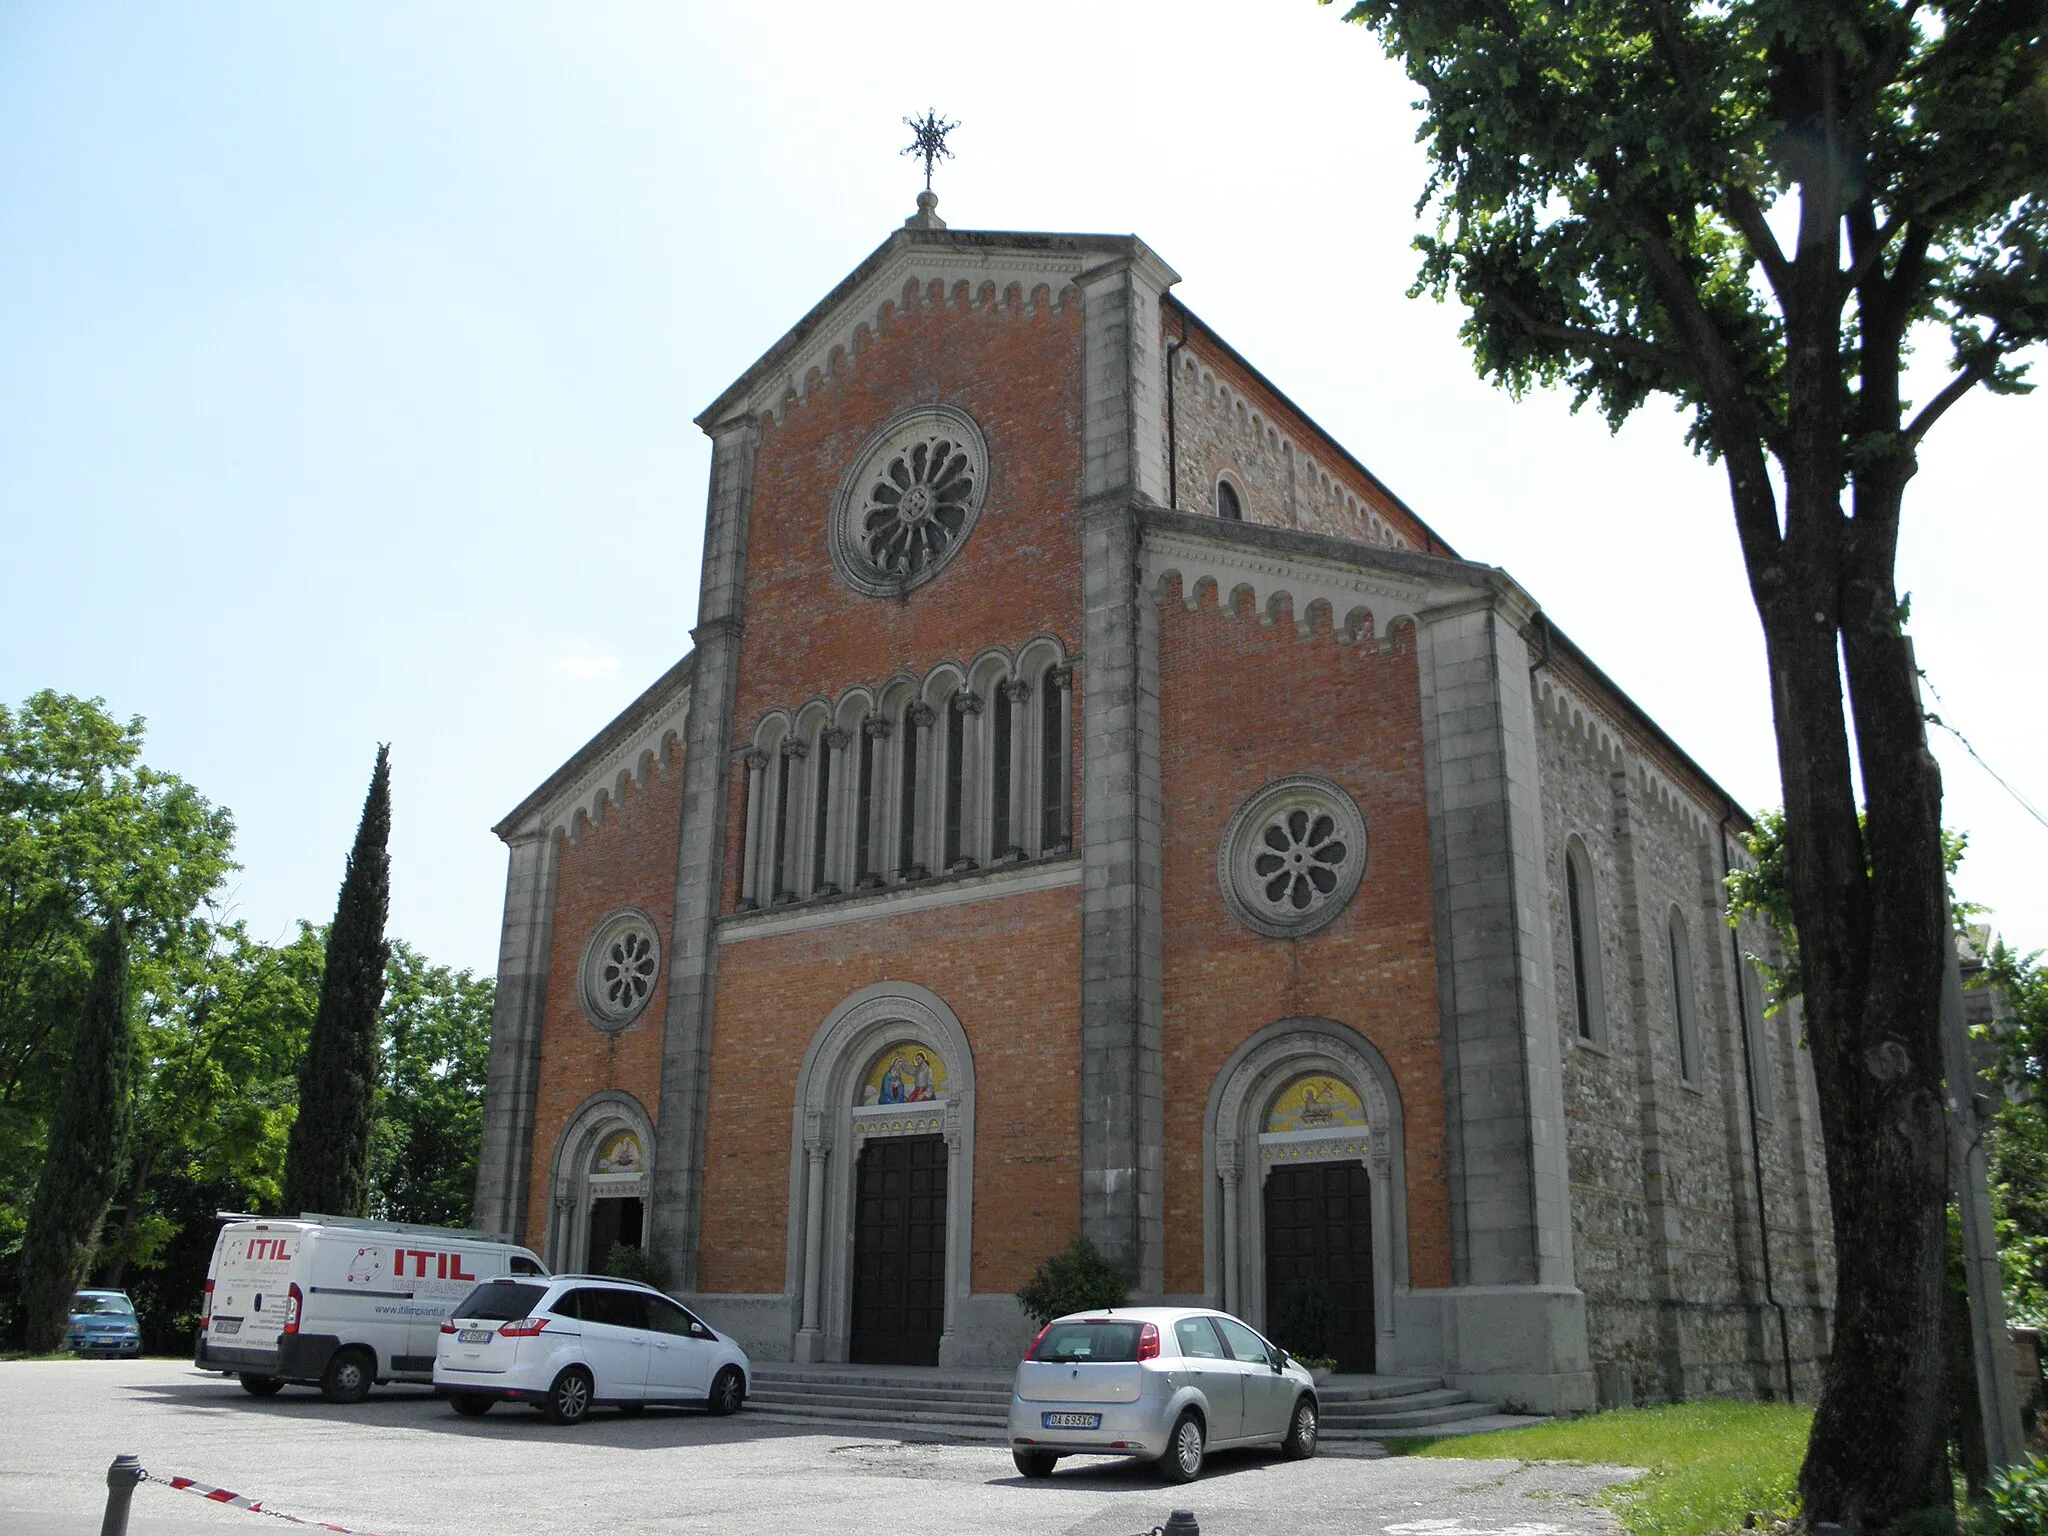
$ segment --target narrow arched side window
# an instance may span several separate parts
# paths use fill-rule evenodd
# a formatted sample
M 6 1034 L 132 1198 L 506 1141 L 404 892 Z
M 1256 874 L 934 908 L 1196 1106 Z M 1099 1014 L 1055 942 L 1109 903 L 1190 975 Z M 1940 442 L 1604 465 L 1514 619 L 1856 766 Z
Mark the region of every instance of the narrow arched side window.
M 1242 499 L 1238 490 L 1229 480 L 1218 478 L 1215 495 L 1217 514 L 1221 520 L 1243 521 Z
M 859 734 L 853 860 L 853 882 L 856 889 L 871 889 L 883 883 L 876 856 L 882 835 L 880 829 L 885 800 L 880 788 L 886 743 L 892 729 L 891 722 L 877 713 L 871 713 L 862 721 Z
M 1667 944 L 1669 955 L 1673 1018 L 1676 1035 L 1680 1079 L 1687 1084 L 1698 1084 L 1699 1062 L 1694 985 L 1688 932 L 1681 911 L 1673 905 L 1667 917 Z
M 1070 843 L 1071 812 L 1069 787 L 1071 755 L 1071 663 L 1048 668 L 1040 682 L 1040 758 L 1039 852 L 1043 855 L 1066 851 Z
M 1763 991 L 1755 964 L 1745 961 L 1739 969 L 1745 1025 L 1750 1043 L 1749 1063 L 1753 1101 L 1759 1118 L 1770 1119 L 1774 1113 L 1772 1054 L 1772 1021 L 1766 1017 Z
M 978 774 L 975 759 L 983 701 L 973 690 L 962 686 L 953 693 L 946 708 L 946 738 L 941 866 L 945 872 L 967 871 L 979 866 L 971 851 L 976 842 L 973 821 L 978 797 L 973 791 Z
M 1016 843 L 1014 794 L 1017 777 L 1014 760 L 1017 716 L 1029 697 L 1029 684 L 1018 679 L 1005 679 L 994 689 L 990 707 L 988 799 L 989 855 L 991 864 L 1009 862 L 1022 854 Z
M 801 781 L 800 765 L 809 754 L 809 744 L 793 736 L 781 742 L 777 771 L 770 899 L 771 904 L 797 900 L 797 845 L 802 832 Z
M 898 733 L 898 790 L 896 875 L 899 880 L 923 879 L 930 873 L 924 861 L 924 840 L 919 827 L 920 814 L 928 804 L 922 780 L 930 754 L 928 748 L 930 731 L 936 716 L 932 707 L 913 697 L 904 708 Z
M 1583 840 L 1575 835 L 1568 839 L 1565 851 L 1565 887 L 1574 1013 L 1577 1038 L 1585 1044 L 1605 1046 L 1606 1026 L 1596 897 L 1590 861 Z

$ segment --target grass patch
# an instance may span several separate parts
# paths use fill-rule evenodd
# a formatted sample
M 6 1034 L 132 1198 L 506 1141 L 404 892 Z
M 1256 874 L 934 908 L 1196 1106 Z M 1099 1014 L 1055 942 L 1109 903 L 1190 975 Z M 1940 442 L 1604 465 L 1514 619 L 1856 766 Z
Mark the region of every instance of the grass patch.
M 1784 1517 L 1796 1509 L 1794 1486 L 1810 1430 L 1812 1410 L 1789 1405 L 1708 1401 L 1660 1407 L 1612 1411 L 1528 1428 L 1469 1436 L 1389 1441 L 1389 1448 L 1398 1454 L 1467 1459 L 1506 1458 L 1634 1466 L 1647 1469 L 1647 1477 L 1612 1488 L 1604 1497 L 1632 1536 L 1713 1536 L 1740 1530 L 1749 1511 Z

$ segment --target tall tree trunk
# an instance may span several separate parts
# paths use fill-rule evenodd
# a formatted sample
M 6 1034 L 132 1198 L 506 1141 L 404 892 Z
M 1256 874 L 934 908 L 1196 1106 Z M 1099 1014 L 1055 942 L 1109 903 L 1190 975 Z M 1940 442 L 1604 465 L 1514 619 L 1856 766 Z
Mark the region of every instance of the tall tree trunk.
M 67 1332 L 71 1298 L 88 1271 L 101 1226 L 120 1178 L 130 1126 L 133 1041 L 128 1011 L 126 931 L 121 913 L 110 916 L 101 937 L 90 987 L 74 1039 L 64 1084 L 50 1122 L 44 1166 L 24 1236 L 22 1283 L 29 1351 L 40 1353 L 61 1349 Z
M 370 1148 L 379 1080 L 378 1015 L 384 993 L 388 949 L 383 936 L 388 911 L 390 810 L 388 747 L 380 747 L 328 940 L 320 1000 L 299 1079 L 299 1112 L 289 1134 L 283 1192 L 284 1212 L 317 1211 L 341 1215 L 367 1215 Z
M 1907 1511 L 1950 1504 L 1942 1341 L 1946 1247 L 1946 1150 L 1939 1029 L 1943 879 L 1939 831 L 1940 781 L 1925 741 L 1907 648 L 1898 630 L 1888 551 L 1863 547 L 1837 512 L 1843 543 L 1811 552 L 1779 600 L 1760 604 L 1771 663 L 1786 814 L 1788 885 L 1804 971 L 1806 1022 L 1820 1106 L 1838 1263 L 1834 1338 L 1800 1484 L 1806 1518 L 1874 1531 Z M 1846 673 L 1869 832 L 1859 828 L 1841 684 Z

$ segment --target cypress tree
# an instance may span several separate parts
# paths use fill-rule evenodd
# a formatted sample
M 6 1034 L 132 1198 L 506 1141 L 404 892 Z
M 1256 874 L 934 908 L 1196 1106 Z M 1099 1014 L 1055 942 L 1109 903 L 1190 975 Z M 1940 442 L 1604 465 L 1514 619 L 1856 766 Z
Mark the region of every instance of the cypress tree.
M 67 1332 L 71 1297 L 87 1275 L 102 1225 L 123 1170 L 131 1121 L 134 1042 L 129 1018 L 125 921 L 118 911 L 108 919 L 98 944 L 94 971 L 74 1037 L 63 1086 L 51 1118 L 45 1162 L 24 1237 L 22 1294 L 28 1325 L 27 1348 L 38 1353 L 61 1349 Z
M 390 820 L 388 747 L 380 745 L 354 846 L 348 859 L 327 947 L 319 1004 L 299 1078 L 299 1112 L 289 1135 L 282 1197 L 286 1215 L 309 1211 L 358 1216 L 367 1214 L 371 1140 L 380 1075 L 379 1012 L 385 991 L 388 950 L 384 937 L 389 891 L 388 839 Z

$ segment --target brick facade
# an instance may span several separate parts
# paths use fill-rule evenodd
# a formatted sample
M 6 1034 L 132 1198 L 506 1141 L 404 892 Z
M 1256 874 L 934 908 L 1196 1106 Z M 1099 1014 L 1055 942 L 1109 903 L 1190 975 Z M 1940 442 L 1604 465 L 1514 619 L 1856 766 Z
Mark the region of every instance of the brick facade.
M 1129 237 L 952 233 L 925 206 L 699 419 L 717 443 L 697 650 L 499 826 L 513 851 L 478 1216 L 571 1254 L 584 1175 L 557 1167 L 570 1124 L 630 1123 L 659 1144 L 644 1186 L 650 1235 L 701 1304 L 762 1358 L 847 1359 L 850 1329 L 856 1170 L 875 1135 L 942 1134 L 948 1152 L 941 1362 L 1007 1362 L 1028 1332 L 1010 1294 L 1077 1229 L 1096 1237 L 1147 1295 L 1206 1298 L 1264 1320 L 1260 1188 L 1271 1157 L 1365 1160 L 1373 1192 L 1376 1360 L 1538 1409 L 1570 1409 L 1609 1397 L 1771 1392 L 1779 1346 L 1757 1246 L 1763 1225 L 1801 1376 L 1825 1354 L 1828 1260 L 1809 1071 L 1785 1020 L 1754 1019 L 1764 1209 L 1755 1198 L 1738 979 L 1717 906 L 1723 800 L 1709 779 L 1564 641 L 1505 573 L 1457 559 L 1432 529 L 1169 294 L 1173 272 Z M 827 543 L 834 496 L 862 448 L 910 407 L 961 411 L 987 441 L 979 519 L 932 578 L 878 597 L 846 580 Z M 1299 774 L 1337 785 L 1365 819 L 1363 883 L 1320 927 L 1271 938 L 1223 899 L 1218 843 L 1246 797 Z M 664 934 L 664 980 L 631 1026 L 600 1032 L 580 1005 L 580 967 L 596 926 L 632 906 Z M 876 768 L 919 732 L 915 863 L 871 847 L 900 788 L 849 785 L 867 720 Z M 1323 1140 L 1268 1128 L 1268 1107 L 1307 1070 L 1345 1078 L 1366 1119 Z M 903 1038 L 941 1056 L 951 1087 L 909 1113 L 857 1097 L 877 1052 Z M 1563 873 L 1569 846 L 1584 850 L 1605 1026 L 1581 1043 Z M 1690 1072 L 1677 1070 L 1669 921 L 1675 907 L 1688 938 Z M 784 782 L 808 852 L 795 879 L 764 809 Z M 1240 491 L 1242 522 L 1214 517 L 1218 476 Z

